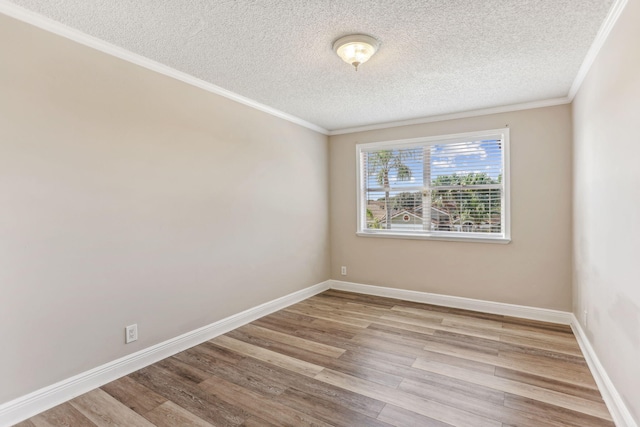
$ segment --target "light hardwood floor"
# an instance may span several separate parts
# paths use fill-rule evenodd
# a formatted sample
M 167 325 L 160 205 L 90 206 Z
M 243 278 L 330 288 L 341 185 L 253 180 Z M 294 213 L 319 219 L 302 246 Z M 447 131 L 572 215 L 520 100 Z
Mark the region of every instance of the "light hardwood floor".
M 331 290 L 289 307 L 117 380 L 18 424 L 22 427 L 43 426 L 229 426 L 389 426 L 535 426 L 614 426 L 569 326 L 558 325 Z

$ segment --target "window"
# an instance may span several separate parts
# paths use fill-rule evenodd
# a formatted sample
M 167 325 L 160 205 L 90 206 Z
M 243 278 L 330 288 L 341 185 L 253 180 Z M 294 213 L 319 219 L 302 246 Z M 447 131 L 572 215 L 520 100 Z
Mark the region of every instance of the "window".
M 362 144 L 357 145 L 358 166 L 358 236 L 396 237 L 453 240 L 509 242 L 509 129 L 498 130 L 397 141 Z

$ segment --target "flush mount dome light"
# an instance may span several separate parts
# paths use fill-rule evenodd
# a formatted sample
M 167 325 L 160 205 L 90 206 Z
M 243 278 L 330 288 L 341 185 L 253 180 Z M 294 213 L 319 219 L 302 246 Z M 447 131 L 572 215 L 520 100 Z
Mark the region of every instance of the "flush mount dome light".
M 377 50 L 380 44 L 377 40 L 372 37 L 365 35 L 357 34 L 355 35 L 349 35 L 336 40 L 333 45 L 333 49 L 345 62 L 354 66 L 357 71 L 359 65 L 369 60 Z

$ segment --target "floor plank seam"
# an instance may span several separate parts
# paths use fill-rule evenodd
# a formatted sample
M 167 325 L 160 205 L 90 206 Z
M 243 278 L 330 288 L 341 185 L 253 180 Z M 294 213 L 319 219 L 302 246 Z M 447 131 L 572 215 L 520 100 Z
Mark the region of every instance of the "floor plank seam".
M 367 426 L 412 425 L 479 427 L 614 426 L 570 328 L 560 325 L 340 291 L 329 290 L 264 317 L 128 375 L 40 414 L 18 426 L 31 427 L 46 422 L 56 426 L 74 420 L 76 425 L 94 426 L 109 423 L 124 425 L 190 425 L 208 427 L 215 425 L 270 425 Z

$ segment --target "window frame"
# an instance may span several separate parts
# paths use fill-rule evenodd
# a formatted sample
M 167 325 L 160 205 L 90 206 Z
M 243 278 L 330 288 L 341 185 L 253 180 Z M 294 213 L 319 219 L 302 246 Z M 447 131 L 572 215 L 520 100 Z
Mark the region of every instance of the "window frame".
M 405 239 L 437 240 L 465 242 L 499 243 L 506 244 L 511 241 L 510 224 L 510 142 L 509 127 L 504 128 L 454 134 L 432 136 L 398 140 L 370 142 L 356 144 L 356 162 L 357 186 L 356 190 L 357 208 L 357 226 L 356 235 L 363 237 L 375 237 Z M 502 160 L 502 175 L 501 218 L 502 232 L 493 234 L 488 233 L 433 231 L 405 231 L 381 229 L 366 229 L 366 210 L 362 208 L 366 203 L 366 176 L 362 154 L 366 152 L 388 149 L 401 149 L 440 144 L 475 141 L 489 138 L 501 139 L 503 147 Z

